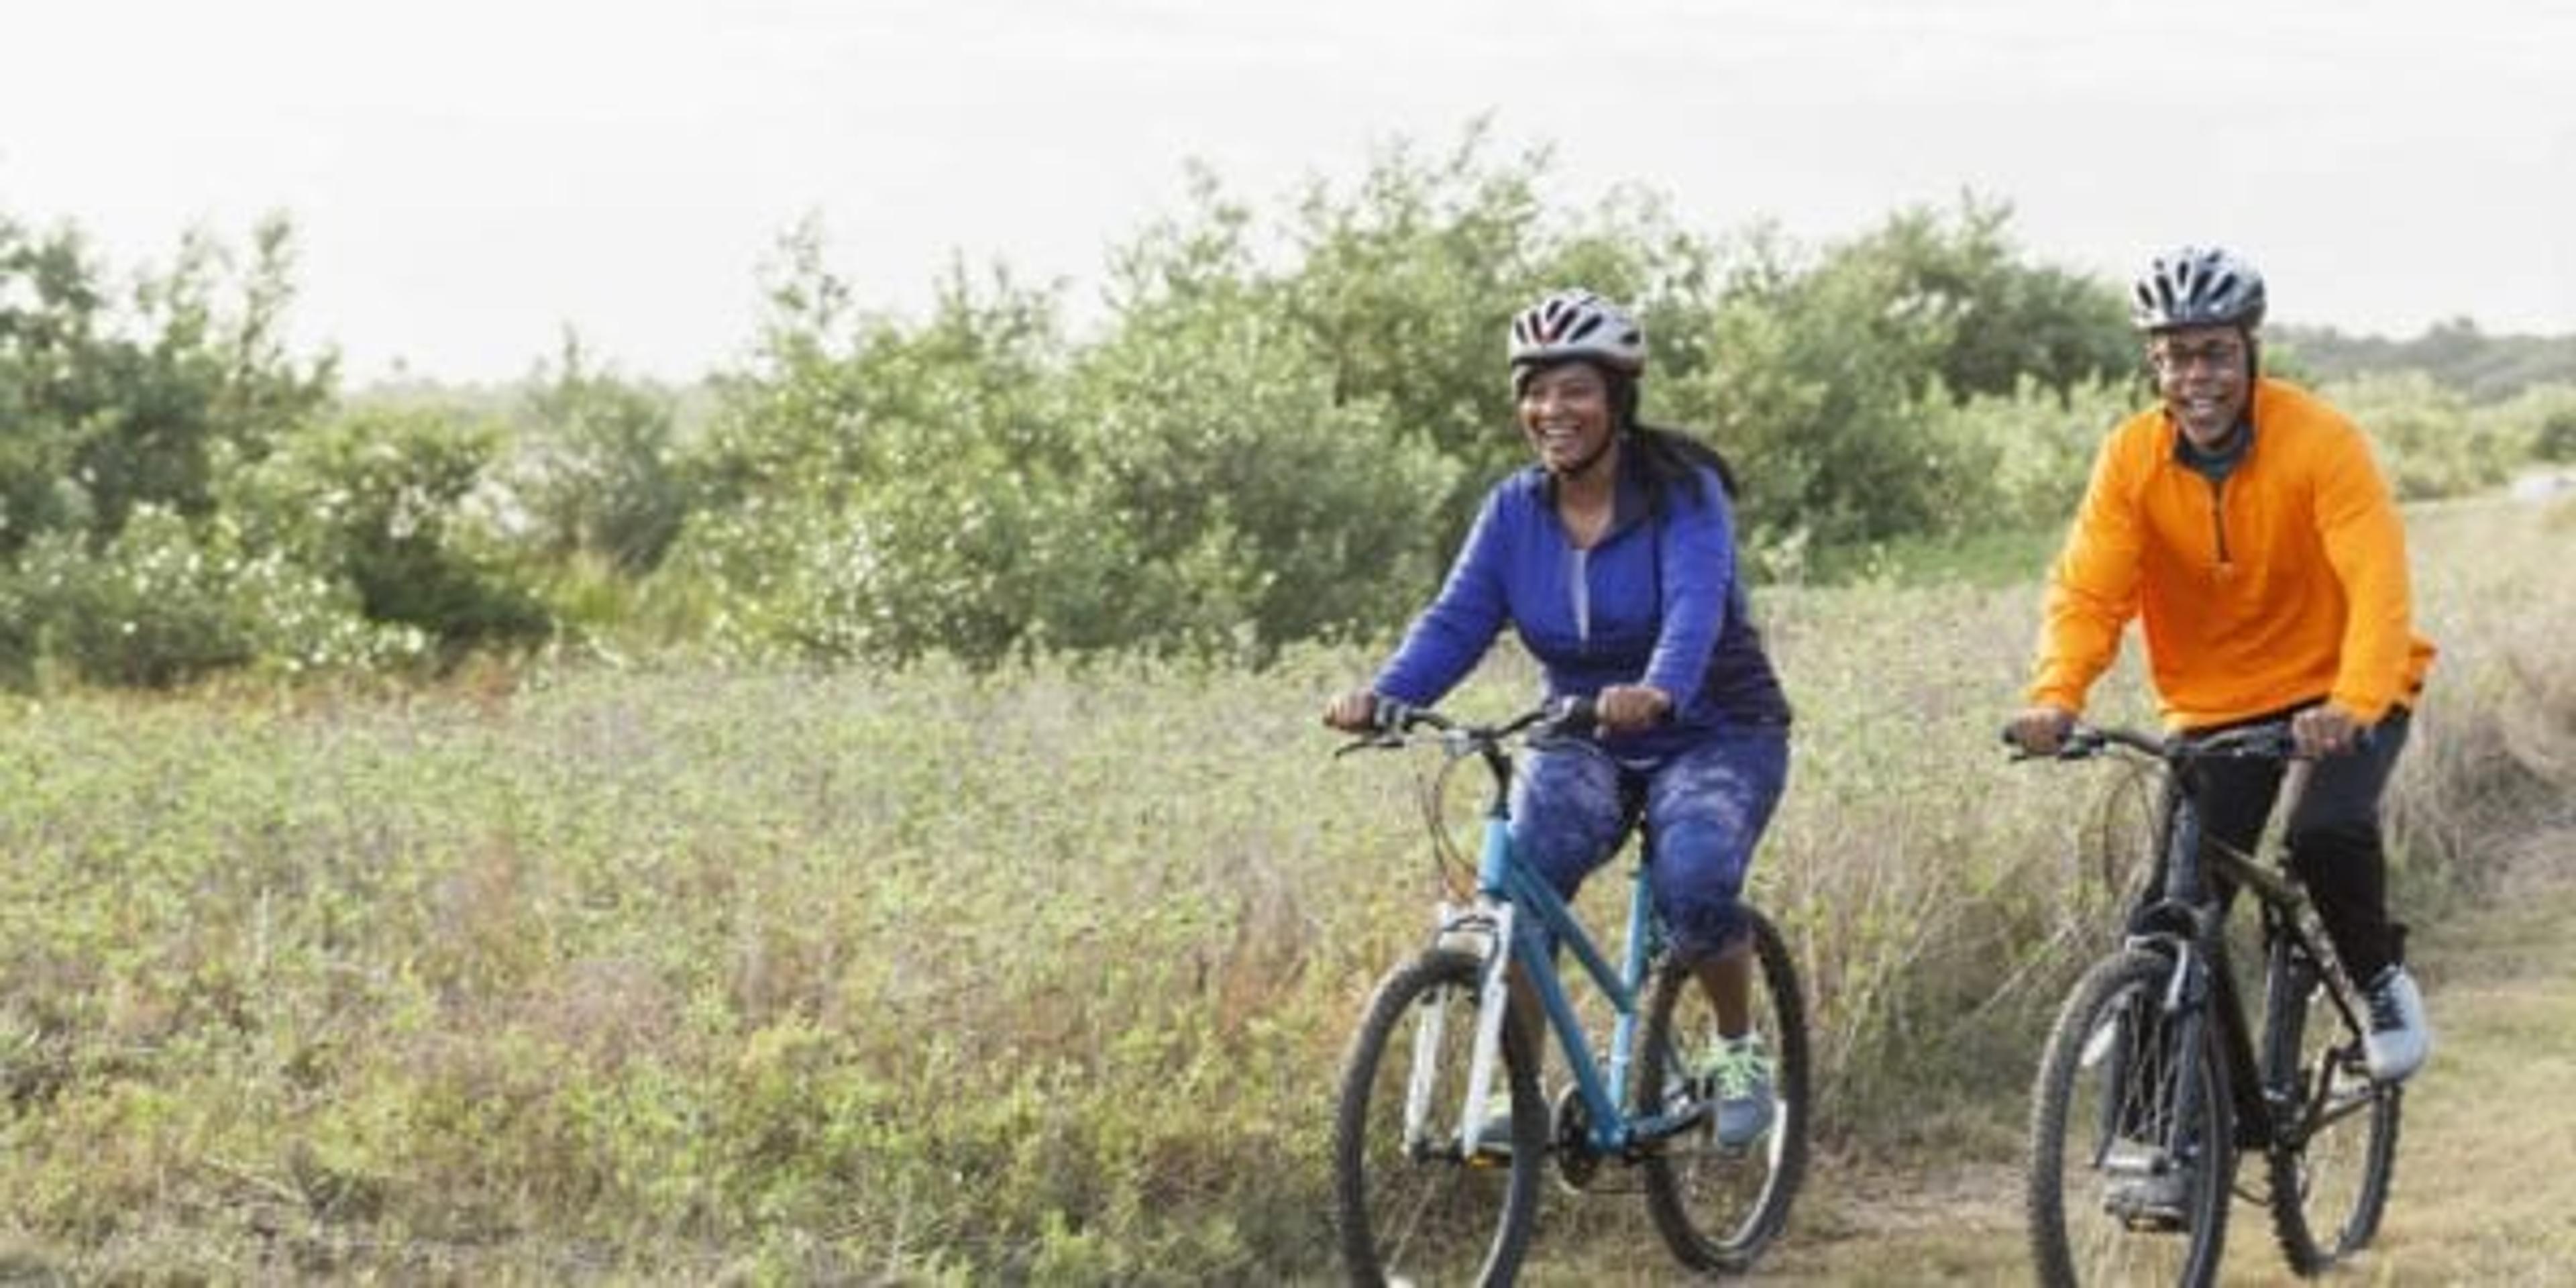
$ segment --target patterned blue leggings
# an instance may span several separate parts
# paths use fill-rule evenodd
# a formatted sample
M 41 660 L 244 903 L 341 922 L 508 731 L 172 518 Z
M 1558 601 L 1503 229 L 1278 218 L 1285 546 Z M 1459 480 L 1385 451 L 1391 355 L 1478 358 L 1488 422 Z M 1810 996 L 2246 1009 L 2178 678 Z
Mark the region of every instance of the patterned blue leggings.
M 1698 961 L 1733 946 L 1745 930 L 1739 902 L 1752 854 L 1785 788 L 1789 746 L 1785 728 L 1766 726 L 1721 730 L 1681 751 L 1648 761 L 1622 763 L 1591 742 L 1568 741 L 1527 753 L 1513 788 L 1511 832 L 1515 849 L 1569 901 L 1586 877 L 1609 859 L 1640 812 L 1652 838 L 1652 894 L 1681 961 Z

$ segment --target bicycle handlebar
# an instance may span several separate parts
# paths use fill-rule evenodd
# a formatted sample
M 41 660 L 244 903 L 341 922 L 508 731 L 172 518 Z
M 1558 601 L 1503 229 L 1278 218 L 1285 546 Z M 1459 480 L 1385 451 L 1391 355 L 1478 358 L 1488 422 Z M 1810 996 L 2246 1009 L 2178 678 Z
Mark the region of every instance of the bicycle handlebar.
M 1336 757 L 1358 750 L 1407 746 L 1416 732 L 1427 729 L 1461 753 L 1497 747 L 1523 733 L 1534 739 L 1587 736 L 1597 727 L 1596 703 L 1588 696 L 1553 697 L 1518 715 L 1496 724 L 1476 724 L 1460 721 L 1431 708 L 1414 706 L 1382 695 L 1376 699 L 1372 731 L 1335 750 Z
M 2078 721 L 2071 727 L 2055 753 L 2045 756 L 2025 750 L 2006 728 L 2001 739 L 2014 750 L 2013 760 L 2049 759 L 2066 760 L 2090 759 L 2114 748 L 2125 748 L 2170 763 L 2212 759 L 2302 759 L 2288 720 L 2279 720 L 2220 731 L 2212 734 L 2151 734 L 2123 727 L 2095 725 Z

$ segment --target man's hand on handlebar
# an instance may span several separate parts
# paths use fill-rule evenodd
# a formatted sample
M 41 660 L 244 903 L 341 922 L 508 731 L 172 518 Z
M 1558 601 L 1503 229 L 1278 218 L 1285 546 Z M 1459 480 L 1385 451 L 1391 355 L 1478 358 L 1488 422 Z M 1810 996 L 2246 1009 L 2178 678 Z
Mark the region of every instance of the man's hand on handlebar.
M 2012 717 L 2005 729 L 2006 739 L 2030 756 L 2043 757 L 2057 755 L 2075 724 L 2076 715 L 2073 711 L 2051 704 L 2041 704 L 2026 708 Z
M 2290 730 L 2301 756 L 2312 757 L 2340 755 L 2361 745 L 2369 731 L 2350 712 L 2336 703 L 2329 701 L 2297 712 L 2290 721 Z

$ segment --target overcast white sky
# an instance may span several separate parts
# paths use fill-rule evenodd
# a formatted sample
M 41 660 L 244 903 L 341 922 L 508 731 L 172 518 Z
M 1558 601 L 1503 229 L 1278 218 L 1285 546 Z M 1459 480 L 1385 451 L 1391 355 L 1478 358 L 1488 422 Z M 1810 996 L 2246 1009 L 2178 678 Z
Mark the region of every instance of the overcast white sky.
M 1693 228 L 1724 235 L 1768 217 L 1809 245 L 1858 231 L 1904 204 L 1951 202 L 1963 188 L 2013 203 L 2021 243 L 2052 263 L 2120 275 L 2165 243 L 2211 239 L 2242 249 L 2272 278 L 2276 318 L 2400 335 L 2462 313 L 2494 332 L 2576 330 L 2576 6 L 2553 0 L 1766 0 L 580 0 L 223 0 L 0 0 L 0 213 L 37 227 L 76 223 L 119 270 L 165 260 L 190 225 L 240 244 L 263 211 L 288 211 L 303 239 L 297 331 L 307 345 L 337 344 L 356 382 L 392 368 L 455 380 L 523 375 L 569 324 L 621 371 L 686 379 L 739 358 L 755 332 L 758 269 L 783 231 L 811 213 L 867 306 L 914 310 L 952 252 L 1095 297 L 1107 249 L 1180 206 L 1185 159 L 1205 160 L 1234 192 L 1272 208 L 1306 177 L 1348 180 L 1390 139 L 1444 148 L 1488 112 L 1502 151 L 1554 144 L 1567 206 L 1589 206 L 1617 182 L 1660 190 Z

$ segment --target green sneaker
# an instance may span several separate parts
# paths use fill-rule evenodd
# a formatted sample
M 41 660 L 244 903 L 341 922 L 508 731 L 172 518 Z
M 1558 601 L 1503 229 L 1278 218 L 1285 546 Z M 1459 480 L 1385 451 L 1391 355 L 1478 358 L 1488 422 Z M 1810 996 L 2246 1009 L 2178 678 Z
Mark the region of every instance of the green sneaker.
M 1748 1034 L 1738 1038 L 1718 1040 L 1707 1049 L 1693 1068 L 1694 1081 L 1714 1091 L 1716 1098 L 1716 1139 L 1721 1146 L 1732 1149 L 1751 1145 L 1769 1131 L 1777 1112 L 1773 1086 L 1773 1061 L 1758 1034 Z

